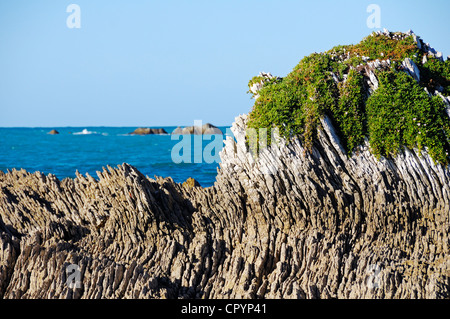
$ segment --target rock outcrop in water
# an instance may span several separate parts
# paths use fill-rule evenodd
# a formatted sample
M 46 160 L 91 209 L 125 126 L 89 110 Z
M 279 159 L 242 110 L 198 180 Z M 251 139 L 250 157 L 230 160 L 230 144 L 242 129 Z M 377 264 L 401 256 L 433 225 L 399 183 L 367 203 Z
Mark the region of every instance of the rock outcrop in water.
M 201 126 L 188 126 L 183 128 L 181 127 L 177 127 L 172 133 L 172 134 L 177 135 L 211 135 L 218 134 L 222 135 L 223 134 L 221 130 L 217 127 L 209 123 L 207 123 Z
M 144 135 L 161 134 L 169 134 L 162 128 L 138 128 L 129 134 L 134 135 Z
M 448 165 L 436 164 L 426 150 L 404 148 L 397 156 L 388 158 L 373 156 L 368 139 L 349 156 L 329 115 L 321 116 L 316 137 L 308 149 L 299 137 L 281 141 L 261 150 L 255 158 L 248 149 L 246 134 L 249 117 L 240 115 L 232 126 L 233 138 L 228 136 L 221 154 L 221 163 L 215 184 L 208 188 L 197 187 L 194 180 L 181 185 L 168 178 L 148 178 L 128 164 L 106 168 L 95 178 L 78 174 L 75 179 L 58 180 L 55 176 L 14 170 L 0 175 L 0 297 L 7 298 L 450 298 L 450 215 L 450 170 Z M 374 69 L 388 65 L 371 61 L 373 68 L 367 66 L 364 79 L 371 91 L 376 90 Z

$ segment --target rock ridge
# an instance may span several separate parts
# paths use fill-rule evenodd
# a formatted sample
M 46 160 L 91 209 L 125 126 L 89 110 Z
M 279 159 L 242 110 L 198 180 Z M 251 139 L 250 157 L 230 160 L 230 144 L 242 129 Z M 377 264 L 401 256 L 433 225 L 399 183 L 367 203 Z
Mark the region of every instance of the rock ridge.
M 449 298 L 450 272 L 449 244 L 450 176 L 449 168 L 435 165 L 426 152 L 406 149 L 397 158 L 377 160 L 364 144 L 351 158 L 345 154 L 331 122 L 326 116 L 321 121 L 322 128 L 311 152 L 306 152 L 300 140 L 282 141 L 260 152 L 259 157 L 253 157 L 246 148 L 245 135 L 247 115 L 237 116 L 232 128 L 234 138 L 227 137 L 216 182 L 210 188 L 192 187 L 176 183 L 170 178 L 148 178 L 128 164 L 104 168 L 97 177 L 79 175 L 74 179 L 58 180 L 55 176 L 14 170 L 0 175 L 0 297 L 7 298 Z M 69 265 L 77 265 L 79 287 L 68 285 Z

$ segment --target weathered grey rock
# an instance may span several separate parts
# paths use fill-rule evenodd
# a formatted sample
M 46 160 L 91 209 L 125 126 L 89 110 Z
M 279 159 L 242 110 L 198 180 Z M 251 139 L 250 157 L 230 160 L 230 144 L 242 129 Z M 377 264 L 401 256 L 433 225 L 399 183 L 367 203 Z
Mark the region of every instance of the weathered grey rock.
M 369 151 L 368 143 L 359 148 L 351 158 L 346 155 L 329 119 L 323 117 L 318 139 L 311 152 L 306 151 L 299 139 L 294 139 L 288 144 L 280 140 L 274 151 L 265 148 L 256 158 L 247 151 L 245 142 L 246 116 L 238 116 L 232 128 L 235 138 L 227 137 L 216 182 L 208 188 L 182 186 L 171 179 L 145 177 L 132 166 L 125 164 L 98 172 L 98 178 L 77 174 L 76 178 L 59 181 L 55 176 L 14 170 L 7 173 L 0 172 L 0 296 L 7 298 L 449 298 L 450 258 L 449 250 L 450 168 L 434 164 L 426 152 L 406 149 L 397 158 L 377 160 Z M 78 270 L 72 278 L 68 269 Z
M 138 128 L 129 134 L 134 135 L 143 135 L 160 134 L 169 134 L 162 128 Z
M 364 72 L 362 73 L 366 75 L 366 81 L 369 87 L 369 92 L 372 93 L 378 89 L 379 83 L 378 79 L 375 74 L 377 69 L 378 70 L 386 70 L 390 68 L 391 64 L 391 63 L 390 59 L 382 60 L 381 61 L 377 59 L 378 60 L 370 61 L 366 64 L 368 65 L 362 66 Z
M 404 58 L 406 59 L 402 62 L 402 66 L 406 72 L 412 76 L 417 82 L 420 82 L 420 71 L 419 69 L 412 59 L 408 58 Z
M 209 123 L 207 123 L 201 126 L 190 126 L 182 128 L 183 127 L 178 127 L 171 133 L 174 135 L 206 135 L 223 134 L 223 132 L 217 127 Z
M 418 49 L 420 49 L 421 51 L 422 47 L 422 43 L 419 37 L 413 33 L 412 35 L 415 42 L 416 42 Z
M 422 48 L 429 57 L 433 57 L 437 59 L 438 59 L 443 62 L 444 60 L 444 58 L 442 52 L 437 51 L 432 47 L 431 47 L 429 43 L 425 43 L 422 47 Z
M 373 92 L 377 90 L 379 86 L 379 83 L 377 78 L 375 74 L 371 69 L 368 73 L 368 77 L 370 81 L 368 83 L 371 90 Z

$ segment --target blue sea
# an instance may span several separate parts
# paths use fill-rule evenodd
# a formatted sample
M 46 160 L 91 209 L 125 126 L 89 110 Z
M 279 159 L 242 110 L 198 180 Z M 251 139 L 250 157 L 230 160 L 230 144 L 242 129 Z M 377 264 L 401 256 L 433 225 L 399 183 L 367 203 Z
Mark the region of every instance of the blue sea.
M 165 135 L 129 135 L 137 127 L 54 127 L 61 134 L 55 135 L 49 135 L 50 128 L 0 128 L 0 170 L 6 172 L 9 168 L 24 169 L 30 172 L 40 171 L 45 174 L 53 174 L 60 179 L 68 177 L 74 178 L 77 169 L 82 175 L 88 173 L 97 179 L 96 171 L 100 171 L 108 165 L 115 167 L 120 164 L 125 163 L 132 165 L 145 175 L 152 178 L 155 176 L 172 177 L 175 182 L 183 182 L 189 177 L 194 177 L 204 188 L 213 185 L 217 174 L 218 160 L 208 163 L 204 160 L 199 163 L 194 163 L 194 154 L 191 155 L 191 163 L 186 160 L 177 164 L 172 158 L 172 148 L 183 139 L 172 139 L 170 133 L 177 127 L 162 127 L 170 134 Z M 203 149 L 216 138 L 202 140 L 201 145 Z M 228 127 L 219 127 L 224 134 L 216 137 L 223 140 Z M 194 136 L 188 136 L 194 144 Z M 195 150 L 192 146 L 191 153 Z M 217 153 L 221 150 L 216 148 Z M 197 139 L 197 150 L 199 144 Z M 219 140 L 222 146 L 223 142 Z

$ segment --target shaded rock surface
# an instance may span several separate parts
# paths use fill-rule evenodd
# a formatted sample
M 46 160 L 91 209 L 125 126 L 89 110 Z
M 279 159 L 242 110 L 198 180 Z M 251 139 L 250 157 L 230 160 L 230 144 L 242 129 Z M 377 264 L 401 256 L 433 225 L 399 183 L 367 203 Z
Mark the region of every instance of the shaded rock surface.
M 14 170 L 0 175 L 0 297 L 7 298 L 449 298 L 450 274 L 449 240 L 450 170 L 434 164 L 425 152 L 420 157 L 415 150 L 406 150 L 395 159 L 376 159 L 364 145 L 350 159 L 343 151 L 329 119 L 323 118 L 318 140 L 309 154 L 298 139 L 261 151 L 258 158 L 253 158 L 245 147 L 246 116 L 238 116 L 232 127 L 236 140 L 227 137 L 216 182 L 209 188 L 185 187 L 169 178 L 148 178 L 128 164 L 106 168 L 95 178 L 78 174 L 75 179 L 58 180 L 55 176 Z M 76 264 L 75 278 L 67 270 Z M 78 285 L 70 285 L 73 278 Z

